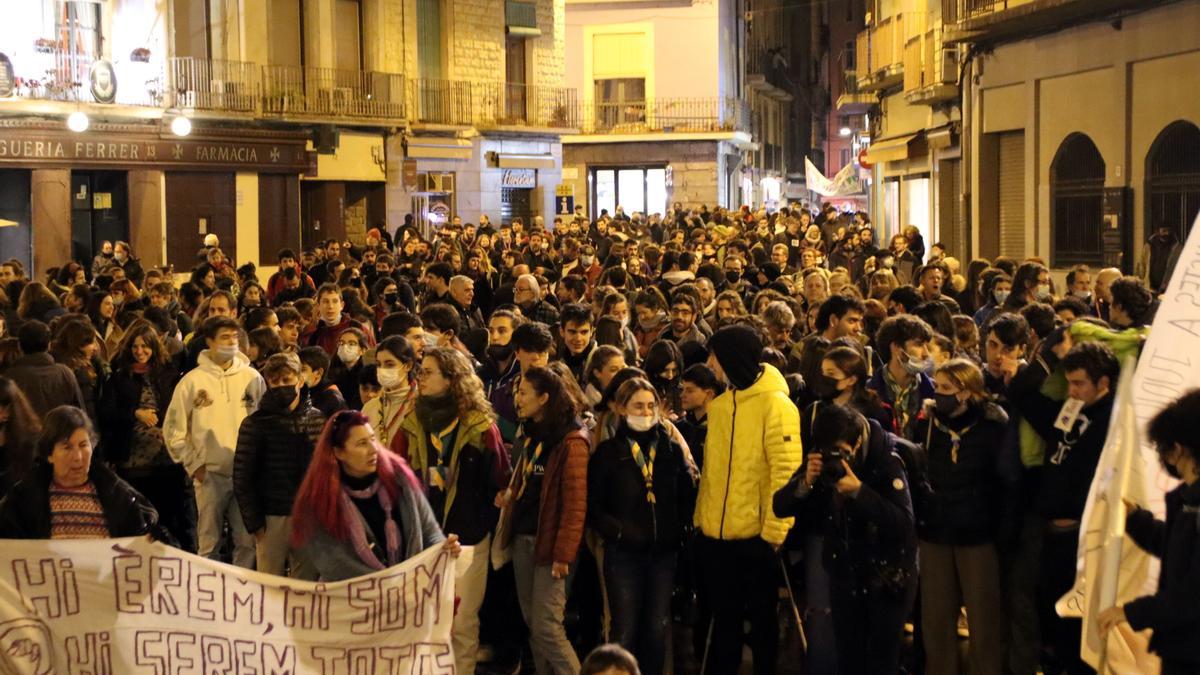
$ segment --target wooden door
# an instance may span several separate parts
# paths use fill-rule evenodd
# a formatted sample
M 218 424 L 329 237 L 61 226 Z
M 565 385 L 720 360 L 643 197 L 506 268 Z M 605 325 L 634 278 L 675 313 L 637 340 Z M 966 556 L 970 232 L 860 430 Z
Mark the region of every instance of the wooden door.
M 168 172 L 166 176 L 167 234 L 167 260 L 179 274 L 190 270 L 198 264 L 197 254 L 207 234 L 212 233 L 219 237 L 221 250 L 231 259 L 236 261 L 236 204 L 235 173 Z

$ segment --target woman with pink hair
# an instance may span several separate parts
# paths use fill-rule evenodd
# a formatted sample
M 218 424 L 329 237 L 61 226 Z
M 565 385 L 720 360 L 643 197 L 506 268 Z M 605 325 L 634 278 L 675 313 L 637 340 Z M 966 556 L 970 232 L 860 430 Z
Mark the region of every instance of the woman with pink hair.
M 372 573 L 398 564 L 439 543 L 456 558 L 462 550 L 457 536 L 443 534 L 415 476 L 404 460 L 379 444 L 367 418 L 359 411 L 345 410 L 337 413 L 326 424 L 294 503 L 291 544 L 314 562 L 322 581 L 336 581 Z

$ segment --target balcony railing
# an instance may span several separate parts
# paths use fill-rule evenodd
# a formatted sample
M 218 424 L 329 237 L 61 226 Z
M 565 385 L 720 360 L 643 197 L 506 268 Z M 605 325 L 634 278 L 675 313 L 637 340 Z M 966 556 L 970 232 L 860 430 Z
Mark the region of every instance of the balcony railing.
M 257 109 L 260 68 L 256 64 L 247 62 L 203 59 L 188 57 L 175 57 L 168 60 L 169 84 L 174 107 L 188 109 L 253 112 Z
M 472 123 L 488 126 L 524 126 L 562 128 L 575 128 L 579 127 L 576 89 L 552 87 L 503 82 L 471 82 Z
M 643 101 L 605 102 L 584 101 L 582 118 L 582 132 L 588 134 L 627 134 L 650 133 L 739 131 L 748 130 L 749 109 L 744 101 L 732 98 L 661 98 Z
M 943 29 L 940 24 L 932 29 L 911 39 L 906 46 L 904 70 L 904 91 L 906 99 L 912 102 L 927 102 L 945 100 L 957 96 L 958 64 L 956 48 L 945 44 L 943 38 Z
M 164 99 L 163 70 L 161 64 L 124 61 L 110 64 L 111 70 L 98 70 L 98 77 L 106 79 L 110 73 L 116 81 L 111 83 L 113 96 L 110 100 L 103 92 L 108 83 L 104 81 L 98 83 L 99 96 L 94 95 L 91 73 L 95 59 L 88 55 L 58 48 L 51 48 L 32 55 L 19 73 L 14 86 L 13 97 L 55 101 L 112 103 L 123 105 L 161 107 Z
M 473 116 L 471 83 L 451 80 L 418 78 L 410 80 L 408 85 L 409 117 L 415 122 L 431 124 L 468 125 L 472 123 Z
M 747 60 L 747 83 L 751 86 L 769 86 L 791 93 L 792 85 L 788 76 L 788 64 L 782 47 L 760 47 L 749 52 Z
M 262 66 L 263 90 L 263 113 L 274 115 L 306 115 L 401 119 L 406 115 L 404 77 L 398 74 L 340 69 L 285 66 Z
M 856 39 L 856 60 L 860 89 L 873 90 L 885 89 L 903 82 L 902 73 L 904 61 L 906 20 L 908 16 L 901 13 L 882 20 L 877 24 L 859 33 Z

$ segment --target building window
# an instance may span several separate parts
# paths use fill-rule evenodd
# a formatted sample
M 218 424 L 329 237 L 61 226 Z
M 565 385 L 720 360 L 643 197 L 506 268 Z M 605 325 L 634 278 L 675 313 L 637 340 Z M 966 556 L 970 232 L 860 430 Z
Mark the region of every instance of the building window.
M 1146 197 L 1147 211 L 1144 229 L 1146 236 L 1150 235 L 1160 225 L 1171 227 L 1179 239 L 1185 240 L 1200 209 L 1200 128 L 1188 121 L 1176 121 L 1162 131 L 1151 146 L 1146 162 Z
M 1076 133 L 1067 137 L 1060 146 L 1051 166 L 1051 194 L 1052 266 L 1064 267 L 1076 264 L 1099 264 L 1103 262 L 1102 232 L 1105 162 L 1092 140 L 1086 134 Z
M 612 78 L 595 80 L 595 98 L 597 127 L 607 129 L 620 125 L 640 125 L 646 121 L 645 78 Z
M 441 0 L 417 0 L 416 7 L 416 12 L 418 39 L 417 51 L 418 55 L 418 76 L 424 79 L 443 79 L 442 50 L 442 23 Z
M 653 167 L 620 167 L 591 169 L 589 177 L 592 191 L 590 202 L 593 219 L 598 217 L 602 210 L 607 210 L 611 216 L 619 204 L 626 215 L 638 212 L 649 214 L 665 212 L 668 200 L 665 167 L 655 166 Z
M 856 70 L 856 46 L 854 41 L 847 41 L 844 46 L 843 55 L 843 61 L 844 71 L 853 72 Z
M 55 4 L 55 24 L 56 32 L 62 51 L 77 56 L 93 59 L 101 57 L 101 4 L 87 0 L 57 0 Z
M 335 7 L 335 45 L 336 67 L 343 70 L 358 71 L 362 69 L 362 31 L 361 4 L 360 0 L 337 0 Z
M 840 150 L 840 162 L 839 169 L 848 165 L 851 163 L 851 155 L 852 153 L 850 149 L 846 148 Z

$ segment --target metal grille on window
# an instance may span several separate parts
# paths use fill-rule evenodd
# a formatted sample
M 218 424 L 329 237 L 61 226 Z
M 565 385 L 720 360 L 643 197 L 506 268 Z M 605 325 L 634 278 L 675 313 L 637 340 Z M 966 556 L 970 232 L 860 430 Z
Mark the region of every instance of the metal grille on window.
M 1148 236 L 1161 224 L 1172 228 L 1181 240 L 1185 240 L 1200 209 L 1200 128 L 1190 122 L 1178 121 L 1166 127 L 1153 143 L 1147 157 L 1146 188 L 1147 218 L 1144 230 Z
M 532 205 L 531 198 L 532 190 L 524 188 L 501 188 L 501 222 L 505 225 L 510 225 L 515 217 L 520 217 L 525 225 L 529 226 L 532 222 Z
M 1105 162 L 1089 136 L 1077 133 L 1067 137 L 1060 147 L 1051 166 L 1051 200 L 1052 264 L 1057 267 L 1079 264 L 1100 264 L 1103 260 L 1102 234 L 1103 218 L 1103 192 L 1105 172 Z

